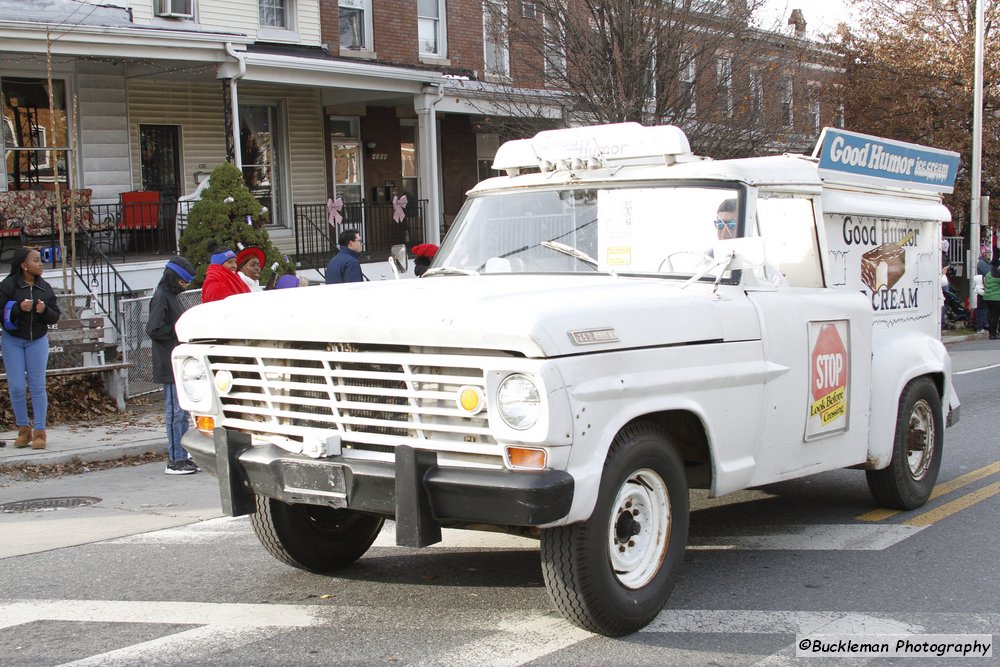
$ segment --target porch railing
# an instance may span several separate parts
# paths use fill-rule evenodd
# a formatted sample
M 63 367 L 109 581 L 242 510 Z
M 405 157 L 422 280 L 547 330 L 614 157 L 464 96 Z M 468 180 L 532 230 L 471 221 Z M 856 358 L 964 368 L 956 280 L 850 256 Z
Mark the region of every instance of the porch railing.
M 324 275 L 326 264 L 337 248 L 337 238 L 342 231 L 348 229 L 358 229 L 365 246 L 361 261 L 381 261 L 387 258 L 391 247 L 402 242 L 409 247 L 423 243 L 427 200 L 418 200 L 409 204 L 404 210 L 405 215 L 400 223 L 393 219 L 394 207 L 389 203 L 363 201 L 358 202 L 345 202 L 340 212 L 341 220 L 334 225 L 329 224 L 327 204 L 294 204 L 294 220 L 296 243 L 296 258 L 304 268 L 312 268 Z

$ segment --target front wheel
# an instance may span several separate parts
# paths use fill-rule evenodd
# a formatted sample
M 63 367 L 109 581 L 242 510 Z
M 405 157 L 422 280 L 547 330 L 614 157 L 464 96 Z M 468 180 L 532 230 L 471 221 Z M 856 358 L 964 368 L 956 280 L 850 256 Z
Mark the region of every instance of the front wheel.
M 940 397 L 934 384 L 928 378 L 918 378 L 906 386 L 900 398 L 891 461 L 886 469 L 866 471 L 868 485 L 871 493 L 876 502 L 886 507 L 904 510 L 912 510 L 923 505 L 929 497 L 937 478 L 942 456 L 943 438 L 943 423 Z
M 636 422 L 625 427 L 615 438 L 606 461 L 594 512 L 587 522 L 544 530 L 541 537 L 541 555 L 544 580 L 553 603 L 568 620 L 585 629 L 608 636 L 621 636 L 643 628 L 660 612 L 672 589 L 686 548 L 689 517 L 688 489 L 683 464 L 668 436 L 661 428 L 649 422 Z
M 288 565 L 316 573 L 324 573 L 348 567 L 367 551 L 378 535 L 384 522 L 384 518 L 359 513 L 351 510 L 304 504 L 289 504 L 257 494 L 256 499 L 257 511 L 251 515 L 251 522 L 258 539 L 271 555 Z

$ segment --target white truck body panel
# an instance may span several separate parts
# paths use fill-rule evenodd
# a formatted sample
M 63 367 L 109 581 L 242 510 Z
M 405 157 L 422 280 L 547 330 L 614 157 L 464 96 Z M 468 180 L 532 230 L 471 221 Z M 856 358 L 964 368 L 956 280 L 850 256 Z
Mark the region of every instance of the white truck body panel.
M 359 432 L 375 418 L 340 419 L 351 410 L 338 406 L 326 426 L 309 426 L 294 406 L 279 409 L 248 394 L 242 404 L 212 393 L 200 401 L 180 391 L 181 406 L 197 414 L 213 415 L 219 425 L 251 432 L 254 444 L 272 443 L 319 459 L 335 453 L 391 462 L 384 450 L 403 444 L 439 453 L 449 465 L 513 470 L 507 449 L 520 445 L 544 448 L 548 468 L 567 471 L 575 483 L 570 511 L 545 526 L 585 521 L 593 511 L 607 452 L 617 433 L 630 421 L 683 412 L 692 416 L 704 433 L 713 496 L 842 467 L 882 468 L 890 464 L 900 392 L 914 377 L 929 376 L 939 385 L 945 414 L 958 410 L 947 353 L 939 340 L 940 222 L 950 217 L 938 194 L 911 189 L 825 182 L 814 159 L 794 155 L 714 162 L 681 155 L 660 163 L 576 165 L 540 173 L 521 173 L 514 156 L 497 154 L 513 175 L 480 182 L 428 275 L 418 280 L 331 286 L 238 296 L 192 309 L 179 321 L 175 371 L 182 387 L 186 360 L 204 364 L 209 380 L 230 365 L 224 358 L 233 349 L 263 369 L 253 391 L 271 382 L 282 396 L 297 389 L 281 379 L 281 369 L 300 363 L 314 351 L 332 398 L 345 354 L 361 354 L 366 363 L 399 365 L 410 406 L 418 404 L 428 385 L 404 379 L 433 368 L 468 367 L 485 402 L 484 421 L 460 438 L 462 412 L 430 402 L 407 419 L 402 403 L 385 409 L 402 417 L 388 431 Z M 724 264 L 700 279 L 695 268 L 677 268 L 666 249 L 669 236 L 646 235 L 653 220 L 686 213 L 656 208 L 655 194 L 675 187 L 681 194 L 690 183 L 740 198 L 742 235 L 758 238 L 788 284 L 773 283 L 761 267 Z M 509 229 L 562 224 L 563 214 L 534 217 L 535 210 L 506 213 L 496 232 L 464 245 L 468 227 L 489 214 L 482 206 L 555 193 L 574 211 L 595 211 L 597 270 L 520 271 L 519 266 L 569 260 L 530 244 L 490 257 L 489 247 Z M 529 375 L 540 390 L 541 418 L 524 430 L 510 428 L 497 414 L 497 385 L 511 372 Z M 726 245 L 708 247 L 715 231 L 683 231 L 695 263 L 725 262 Z M 431 412 L 452 425 L 436 434 L 418 424 Z M 233 416 L 255 400 L 261 405 L 253 418 Z M 436 267 L 446 272 L 452 261 L 463 275 L 432 275 Z M 704 191 L 696 205 L 713 214 L 719 197 L 706 209 Z M 652 199 L 627 200 L 631 193 L 654 193 Z M 301 399 L 312 408 L 323 407 L 325 399 Z M 340 442 L 358 442 L 359 451 L 340 449 Z M 584 244 L 584 225 L 569 236 Z M 272 362 L 260 349 L 277 349 Z

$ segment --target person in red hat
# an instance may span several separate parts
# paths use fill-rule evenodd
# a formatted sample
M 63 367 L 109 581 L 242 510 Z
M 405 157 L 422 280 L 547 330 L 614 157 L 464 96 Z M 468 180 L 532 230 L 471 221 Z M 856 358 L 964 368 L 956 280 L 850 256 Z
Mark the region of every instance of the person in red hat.
M 252 292 L 263 291 L 263 287 L 259 284 L 261 270 L 264 265 L 266 260 L 263 250 L 257 247 L 246 247 L 237 254 L 237 263 L 238 275 L 247 285 Z
M 411 251 L 415 254 L 414 267 L 414 274 L 418 277 L 422 276 L 428 269 L 432 260 L 439 248 L 437 245 L 426 243 L 414 246 Z

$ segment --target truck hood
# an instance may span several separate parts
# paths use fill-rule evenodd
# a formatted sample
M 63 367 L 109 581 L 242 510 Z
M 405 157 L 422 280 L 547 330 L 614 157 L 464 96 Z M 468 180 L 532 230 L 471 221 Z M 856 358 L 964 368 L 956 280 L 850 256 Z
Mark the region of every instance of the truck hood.
M 238 295 L 189 309 L 175 327 L 182 342 L 216 339 L 295 340 L 502 350 L 539 358 L 603 350 L 659 346 L 709 340 L 744 340 L 760 338 L 755 314 L 739 288 L 721 285 L 716 296 L 708 284 L 696 284 L 680 290 L 681 281 L 594 275 L 487 275 L 434 277 L 422 279 L 308 287 Z M 575 341 L 570 332 L 613 329 L 613 340 L 599 342 Z

